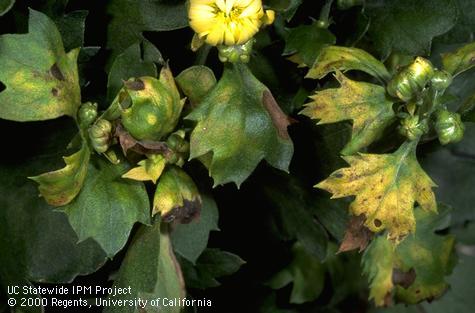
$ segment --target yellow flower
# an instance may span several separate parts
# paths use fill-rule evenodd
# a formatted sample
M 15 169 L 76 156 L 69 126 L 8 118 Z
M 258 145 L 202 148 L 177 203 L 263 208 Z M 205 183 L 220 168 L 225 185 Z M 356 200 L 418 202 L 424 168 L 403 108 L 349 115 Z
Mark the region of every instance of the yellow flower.
M 262 24 L 271 24 L 274 19 L 275 13 L 271 10 L 264 11 L 261 0 L 190 0 L 189 15 L 190 25 L 197 34 L 202 39 L 207 43 L 214 46 L 222 44 L 229 45 L 235 45 L 245 43 L 257 33 Z

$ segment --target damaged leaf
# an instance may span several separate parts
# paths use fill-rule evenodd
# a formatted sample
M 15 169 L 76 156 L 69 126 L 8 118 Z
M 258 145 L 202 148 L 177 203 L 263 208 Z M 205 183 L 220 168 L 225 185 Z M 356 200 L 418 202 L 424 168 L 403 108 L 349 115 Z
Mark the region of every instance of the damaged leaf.
M 475 65 L 475 42 L 465 45 L 453 52 L 442 54 L 442 61 L 444 70 L 450 73 L 455 76 L 461 73 L 474 67 Z
M 364 214 L 367 218 L 364 225 L 374 232 L 379 232 L 386 229 L 391 240 L 399 241 L 415 230 L 415 221 L 413 211 L 415 201 L 425 210 L 434 213 L 438 210 L 432 190 L 435 184 L 420 166 L 416 158 L 416 141 L 404 143 L 397 151 L 391 154 L 361 154 L 344 157 L 345 161 L 349 163 L 350 167 L 340 169 L 332 173 L 327 179 L 315 186 L 333 194 L 332 198 L 340 198 L 350 196 L 357 196 L 350 206 L 350 212 L 354 215 Z
M 202 203 L 198 190 L 192 179 L 179 167 L 171 165 L 162 174 L 158 182 L 153 202 L 153 216 L 159 212 L 164 222 L 169 222 L 176 221 L 180 223 L 189 223 L 200 214 Z
M 6 87 L 0 94 L 0 118 L 18 121 L 32 121 L 53 119 L 63 115 L 75 117 L 77 110 L 81 103 L 79 82 L 76 61 L 79 53 L 79 49 L 72 50 L 65 54 L 60 34 L 53 21 L 43 14 L 30 9 L 29 26 L 29 34 L 7 34 L 0 36 L 0 45 L 1 49 L 0 58 L 0 80 Z
M 401 244 L 395 246 L 382 235 L 375 239 L 366 250 L 362 260 L 364 269 L 370 281 L 370 296 L 378 306 L 391 304 L 391 295 L 394 294 L 396 300 L 411 304 L 418 303 L 424 300 L 430 300 L 442 295 L 448 286 L 444 278 L 450 274 L 455 262 L 454 253 L 454 245 L 455 239 L 453 235 L 438 235 L 434 233 L 449 215 L 449 208 L 442 206 L 440 214 L 436 215 L 416 207 L 415 214 L 417 225 L 416 233 L 408 236 Z
M 366 227 L 365 228 L 364 224 L 366 217 L 362 214 L 358 216 L 352 216 L 347 227 L 343 240 L 339 246 L 338 253 L 359 249 L 359 252 L 365 250 L 370 241 L 374 234 Z
M 214 180 L 214 186 L 234 181 L 238 187 L 252 172 L 263 158 L 272 166 L 282 170 L 287 171 L 293 152 L 293 145 L 287 132 L 288 118 L 282 111 L 266 87 L 254 77 L 246 65 L 238 63 L 227 65 L 221 79 L 199 106 L 187 118 L 197 122 L 190 139 L 190 158 L 202 158 Z
M 139 154 L 144 154 L 142 155 L 151 154 L 161 154 L 167 157 L 171 155 L 172 151 L 170 150 L 165 142 L 158 141 L 144 140 L 138 140 L 131 136 L 130 133 L 125 130 L 121 124 L 117 124 L 115 128 L 115 136 L 119 139 L 119 143 L 125 156 L 129 149 Z
M 66 166 L 58 170 L 42 174 L 38 176 L 29 177 L 40 185 L 38 188 L 41 195 L 43 196 L 47 203 L 53 206 L 62 206 L 71 202 L 79 193 L 82 187 L 87 174 L 87 170 L 91 152 L 86 142 L 83 142 L 81 149 L 77 152 L 69 156 L 63 157 Z
M 365 51 L 357 48 L 337 46 L 329 46 L 324 48 L 323 48 L 320 54 L 306 76 L 307 78 L 320 79 L 332 72 L 341 71 L 345 72 L 351 70 L 357 70 L 365 72 L 384 81 L 389 81 L 390 75 L 383 63 L 382 63 Z
M 146 159 L 142 160 L 138 162 L 138 167 L 133 168 L 123 175 L 122 174 L 122 178 L 126 178 L 139 181 L 151 181 L 155 184 L 158 179 L 162 173 L 165 167 L 166 163 L 166 159 L 161 155 L 155 154 L 156 155 L 151 155 Z
M 368 146 L 373 142 L 378 139 L 385 129 L 395 118 L 395 114 L 392 108 L 393 103 L 386 96 L 386 91 L 383 87 L 369 83 L 353 81 L 345 77 L 341 72 L 337 72 L 336 77 L 340 83 L 340 88 L 335 88 L 318 91 L 315 95 L 310 97 L 313 101 L 307 104 L 305 108 L 301 113 L 314 119 L 319 119 L 318 124 L 333 123 L 346 120 L 353 120 L 353 125 L 352 138 L 341 152 L 344 155 L 351 155 Z

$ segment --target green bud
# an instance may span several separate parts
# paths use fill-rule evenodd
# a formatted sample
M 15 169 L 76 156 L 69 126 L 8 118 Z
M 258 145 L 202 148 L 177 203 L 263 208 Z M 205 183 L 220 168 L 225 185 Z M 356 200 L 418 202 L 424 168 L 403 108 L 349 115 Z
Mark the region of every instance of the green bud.
M 316 22 L 316 26 L 319 28 L 325 29 L 328 28 L 329 24 L 328 20 L 317 20 Z
M 97 104 L 95 103 L 88 102 L 83 104 L 82 104 L 78 112 L 78 118 L 79 124 L 83 127 L 89 126 L 90 125 L 94 122 L 97 117 L 98 113 L 97 110 Z
M 417 116 L 408 116 L 401 121 L 401 124 L 399 128 L 400 133 L 407 138 L 412 141 L 417 139 L 421 137 L 422 135 L 428 131 L 427 123 L 424 121 L 419 121 L 419 117 Z
M 453 143 L 458 142 L 462 139 L 464 134 L 465 126 L 461 120 L 461 116 L 457 113 L 444 110 L 440 110 L 436 112 L 436 116 L 435 129 L 438 135 L 439 140 L 442 145 L 445 145 L 449 143 Z
M 169 163 L 176 164 L 179 166 L 182 166 L 188 157 L 189 151 L 189 147 L 190 147 L 189 143 L 185 138 L 185 131 L 179 130 L 170 135 L 166 141 L 167 145 L 172 151 L 172 155 L 168 161 Z
M 387 90 L 390 95 L 398 98 L 406 102 L 410 100 L 419 92 L 424 88 L 434 75 L 434 69 L 430 61 L 421 57 L 417 57 L 413 62 L 394 76 L 392 80 L 388 83 Z
M 431 84 L 435 90 L 440 91 L 442 91 L 449 87 L 452 82 L 453 79 L 451 74 L 446 71 L 442 70 L 439 70 L 435 71 L 434 75 L 431 79 Z
M 122 123 L 125 129 L 137 140 L 152 140 L 157 141 L 171 132 L 172 132 L 178 122 L 182 110 L 183 104 L 181 100 L 173 78 L 167 66 L 162 72 L 159 80 L 152 77 L 143 77 L 126 81 L 117 98 L 120 106 Z
M 221 62 L 239 63 L 248 63 L 252 52 L 252 48 L 254 41 L 256 40 L 252 39 L 247 42 L 241 45 L 231 45 L 233 46 L 222 45 L 218 46 L 219 58 Z
M 111 131 L 112 133 L 112 126 L 110 122 L 104 119 L 99 119 L 90 127 L 88 131 L 91 144 L 95 151 L 99 153 L 105 153 L 108 149 L 110 145 L 110 141 L 112 136 Z
M 197 188 L 192 179 L 180 168 L 176 166 L 168 166 L 160 177 L 157 186 L 153 202 L 153 215 L 160 213 L 163 221 L 167 222 L 178 221 L 182 223 L 188 223 L 201 212 L 201 198 Z

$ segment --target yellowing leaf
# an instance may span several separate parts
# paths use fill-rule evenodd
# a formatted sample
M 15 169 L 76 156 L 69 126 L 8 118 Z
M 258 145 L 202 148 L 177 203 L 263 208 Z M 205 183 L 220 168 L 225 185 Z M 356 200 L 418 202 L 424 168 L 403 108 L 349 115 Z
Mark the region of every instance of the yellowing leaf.
M 361 82 L 354 81 L 347 78 L 340 72 L 337 72 L 336 77 L 341 84 L 340 88 L 333 88 L 320 91 L 310 98 L 314 101 L 307 104 L 305 109 L 301 113 L 315 119 L 319 119 L 318 124 L 334 123 L 345 120 L 353 120 L 353 129 L 351 141 L 345 147 L 341 153 L 345 155 L 350 155 L 369 145 L 379 137 L 383 131 L 393 120 L 395 115 L 392 109 L 392 102 L 386 98 L 386 93 L 385 88 L 377 85 Z
M 345 161 L 349 163 L 351 167 L 340 169 L 334 172 L 325 180 L 315 186 L 333 193 L 332 199 L 350 196 L 357 196 L 350 206 L 350 210 L 353 215 L 365 214 L 366 218 L 365 224 L 372 232 L 378 232 L 387 229 L 389 239 L 398 241 L 415 230 L 415 221 L 413 211 L 414 203 L 417 202 L 424 210 L 436 212 L 437 208 L 432 188 L 435 184 L 420 166 L 416 159 L 415 150 L 418 141 L 405 142 L 397 151 L 391 154 L 362 154 L 344 157 Z
M 388 305 L 391 301 L 391 294 L 394 294 L 397 300 L 412 304 L 442 295 L 448 286 L 444 279 L 451 271 L 454 264 L 453 250 L 454 246 L 454 236 L 450 235 L 441 236 L 434 233 L 436 230 L 447 227 L 443 225 L 449 216 L 449 211 L 448 207 L 442 207 L 440 215 L 432 214 L 419 208 L 414 211 L 418 227 L 415 234 L 408 236 L 400 245 L 395 246 L 385 238 L 381 236 L 375 239 L 367 249 L 362 259 L 364 271 L 368 276 L 370 283 L 370 298 L 374 299 L 376 306 Z
M 320 54 L 306 76 L 307 78 L 320 79 L 327 75 L 328 73 L 338 71 L 359 70 L 367 73 L 384 81 L 387 81 L 390 77 L 390 75 L 383 63 L 382 63 L 365 51 L 357 48 L 336 46 L 330 46 L 323 48 Z
M 64 168 L 55 171 L 49 172 L 30 178 L 39 184 L 38 188 L 41 194 L 50 205 L 57 206 L 62 206 L 68 204 L 77 196 L 83 185 L 87 172 L 88 165 L 90 157 L 90 151 L 86 143 L 83 143 L 81 149 L 77 152 L 69 156 L 63 157 L 66 164 Z
M 200 214 L 202 203 L 198 190 L 192 179 L 180 168 L 176 166 L 169 166 L 163 173 L 158 182 L 153 202 L 153 215 L 159 213 L 165 222 L 171 222 L 176 220 L 182 223 L 188 223 Z
M 132 169 L 126 173 L 121 177 L 141 181 L 146 181 L 151 180 L 154 184 L 162 173 L 164 169 L 166 164 L 166 160 L 163 156 L 159 155 L 152 155 L 147 159 L 138 162 L 139 166 Z
M 0 118 L 18 121 L 30 121 L 52 119 L 64 115 L 75 116 L 78 108 L 81 103 L 76 60 L 80 49 L 73 50 L 66 54 L 64 50 L 60 34 L 53 21 L 43 14 L 30 9 L 29 28 L 29 34 L 7 34 L 0 36 L 0 81 L 7 87 L 0 94 Z

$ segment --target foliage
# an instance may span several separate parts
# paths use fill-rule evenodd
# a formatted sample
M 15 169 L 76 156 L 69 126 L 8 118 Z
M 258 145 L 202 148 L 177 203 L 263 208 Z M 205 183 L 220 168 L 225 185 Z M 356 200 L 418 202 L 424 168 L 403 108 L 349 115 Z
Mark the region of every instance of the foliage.
M 279 313 L 329 312 L 472 312 L 471 286 L 475 249 L 475 139 L 475 8 L 471 0 L 321 0 L 136 0 L 89 1 L 67 0 L 22 1 L 0 0 L 0 129 L 3 147 L 0 159 L 0 312 L 50 312 L 85 309 L 77 305 L 54 307 L 51 302 L 58 294 L 10 293 L 11 286 L 72 287 L 88 285 L 113 288 L 104 293 L 67 294 L 64 300 L 84 300 L 90 312 L 256 312 Z M 22 299 L 44 304 L 25 307 Z M 9 309 L 9 297 L 18 302 Z

